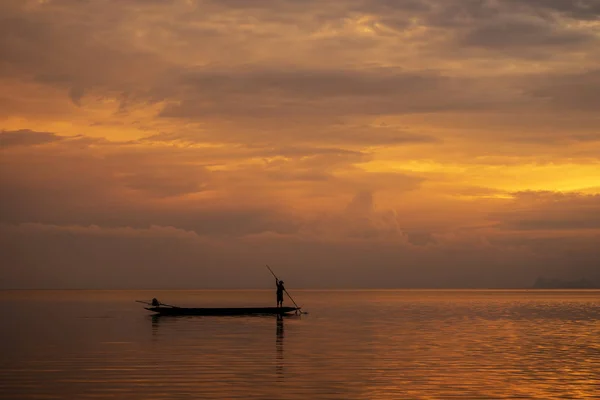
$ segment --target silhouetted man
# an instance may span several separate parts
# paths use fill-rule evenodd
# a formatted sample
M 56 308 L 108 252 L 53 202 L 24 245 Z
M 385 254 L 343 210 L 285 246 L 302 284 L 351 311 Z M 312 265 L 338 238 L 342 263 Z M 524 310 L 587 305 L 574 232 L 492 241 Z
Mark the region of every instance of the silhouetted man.
M 283 281 L 279 280 L 279 282 L 276 278 L 277 292 L 276 290 L 277 300 L 277 307 L 282 307 L 283 305 L 283 294 L 285 290 L 284 283 Z

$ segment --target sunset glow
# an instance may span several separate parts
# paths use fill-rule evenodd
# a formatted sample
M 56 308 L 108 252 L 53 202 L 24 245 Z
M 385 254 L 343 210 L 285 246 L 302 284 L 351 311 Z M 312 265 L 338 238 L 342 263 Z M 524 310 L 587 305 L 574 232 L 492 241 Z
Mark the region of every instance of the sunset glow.
M 527 287 L 539 276 L 600 279 L 600 6 L 597 2 L 421 0 L 392 2 L 351 0 L 328 2 L 205 0 L 86 2 L 71 0 L 3 0 L 0 5 L 0 153 L 2 265 L 0 284 L 3 288 L 74 287 L 265 287 L 271 283 L 260 269 L 269 262 L 299 287 Z

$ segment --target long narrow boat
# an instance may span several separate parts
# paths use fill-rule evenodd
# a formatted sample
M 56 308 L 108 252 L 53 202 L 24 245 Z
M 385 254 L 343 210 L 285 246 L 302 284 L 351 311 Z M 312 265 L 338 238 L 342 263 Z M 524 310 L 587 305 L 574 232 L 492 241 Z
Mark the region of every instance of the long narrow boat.
M 157 313 L 161 315 L 178 316 L 192 315 L 199 316 L 228 316 L 251 315 L 282 315 L 294 312 L 299 311 L 299 308 L 291 307 L 252 307 L 230 308 L 199 308 L 169 307 L 159 306 L 157 307 L 144 307 L 148 310 Z

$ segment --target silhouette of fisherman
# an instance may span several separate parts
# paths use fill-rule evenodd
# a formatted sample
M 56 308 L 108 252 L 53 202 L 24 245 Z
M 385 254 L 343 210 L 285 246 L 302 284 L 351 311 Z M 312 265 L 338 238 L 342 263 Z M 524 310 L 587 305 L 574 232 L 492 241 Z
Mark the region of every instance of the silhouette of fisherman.
M 277 301 L 277 307 L 282 307 L 283 305 L 283 294 L 285 290 L 284 283 L 282 280 L 277 280 L 276 278 L 277 291 L 276 289 Z
M 151 303 L 153 307 L 158 307 L 160 306 L 160 302 L 155 298 L 153 298 Z

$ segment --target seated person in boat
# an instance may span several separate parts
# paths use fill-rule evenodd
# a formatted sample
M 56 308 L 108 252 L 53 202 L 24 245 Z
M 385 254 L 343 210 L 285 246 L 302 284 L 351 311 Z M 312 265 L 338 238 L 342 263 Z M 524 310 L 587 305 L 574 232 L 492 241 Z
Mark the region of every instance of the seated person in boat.
M 277 300 L 277 307 L 282 307 L 283 305 L 283 294 L 285 290 L 284 283 L 282 280 L 277 280 L 276 278 L 277 292 L 276 290 Z
M 160 302 L 155 298 L 153 298 L 151 302 L 152 306 L 154 307 L 158 307 L 160 306 Z

